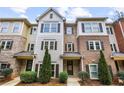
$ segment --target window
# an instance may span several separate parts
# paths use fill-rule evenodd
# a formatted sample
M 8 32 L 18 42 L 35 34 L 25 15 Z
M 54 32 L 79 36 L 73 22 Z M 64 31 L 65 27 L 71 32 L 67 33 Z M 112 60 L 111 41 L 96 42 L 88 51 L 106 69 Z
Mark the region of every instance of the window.
M 72 52 L 73 50 L 73 43 L 67 43 L 67 52 Z
M 102 24 L 101 23 L 97 23 L 93 22 L 94 23 L 86 23 L 82 24 L 83 27 L 82 28 L 83 32 L 90 33 L 95 33 L 93 32 L 97 33 L 102 32 Z
M 47 40 L 49 41 L 46 40 L 44 41 L 42 41 L 41 44 L 41 50 L 45 49 L 46 48 L 50 49 L 51 50 L 57 50 L 57 41 Z
M 5 50 L 6 49 L 11 49 L 12 47 L 13 41 L 11 40 L 2 40 L 1 43 L 1 48 Z
M 34 44 L 30 44 L 29 42 L 28 46 L 27 51 L 34 51 Z
M 98 79 L 98 64 L 89 64 L 89 69 L 90 75 L 90 79 Z
M 66 34 L 71 35 L 72 33 L 72 27 L 66 27 Z
M 111 49 L 113 52 L 117 52 L 117 49 L 115 44 L 111 44 L 110 43 Z
M 36 27 L 32 27 L 30 33 L 30 35 L 34 34 L 32 35 L 36 34 L 37 28 Z
M 14 33 L 19 32 L 20 28 L 20 23 L 14 23 L 13 32 L 16 32 Z
M 108 34 L 112 35 L 113 33 L 112 27 L 107 27 L 106 29 Z
M 53 22 L 51 23 L 45 23 L 44 25 L 43 32 L 58 32 L 59 27 L 58 24 L 59 23 L 55 23 Z
M 53 14 L 50 14 L 50 19 L 52 19 L 53 18 Z
M 52 77 L 55 77 L 56 68 L 56 64 L 52 64 Z
M 10 64 L 6 63 L 2 62 L 4 63 L 0 63 L 0 69 L 3 69 L 11 67 L 10 66 Z
M 9 23 L 7 22 L 3 22 L 1 25 L 1 32 L 8 32 Z
M 99 41 L 88 41 L 88 44 L 89 50 L 101 50 L 102 49 L 101 42 Z

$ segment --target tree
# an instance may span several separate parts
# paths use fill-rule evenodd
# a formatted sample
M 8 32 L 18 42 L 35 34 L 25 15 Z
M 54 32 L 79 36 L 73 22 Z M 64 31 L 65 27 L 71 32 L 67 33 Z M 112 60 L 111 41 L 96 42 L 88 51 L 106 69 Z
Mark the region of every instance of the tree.
M 50 81 L 51 75 L 52 74 L 51 71 L 51 57 L 48 51 L 48 48 L 47 50 L 46 48 L 45 53 L 43 60 L 43 63 L 40 69 L 39 76 L 39 81 L 42 83 L 48 83 Z
M 104 55 L 102 51 L 100 51 L 100 59 L 99 60 L 98 67 L 99 79 L 102 84 L 109 85 L 112 83 L 112 77 L 108 68 L 108 66 L 105 59 Z

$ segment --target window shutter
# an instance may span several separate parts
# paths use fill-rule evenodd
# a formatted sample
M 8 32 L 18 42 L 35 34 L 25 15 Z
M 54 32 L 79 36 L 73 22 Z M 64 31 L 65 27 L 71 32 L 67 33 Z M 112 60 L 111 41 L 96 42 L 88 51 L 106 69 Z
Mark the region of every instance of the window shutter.
M 87 46 L 87 50 L 89 50 L 89 44 L 87 40 L 86 44 Z
M 101 32 L 103 32 L 102 23 L 99 23 L 100 31 Z
M 67 50 L 67 44 L 65 44 L 65 53 Z
M 13 41 L 11 41 L 10 49 L 12 49 Z
M 117 45 L 113 44 L 115 52 L 117 52 L 116 46 Z
M 30 45 L 29 43 L 28 46 L 27 51 L 29 51 Z
M 74 53 L 74 44 L 72 44 L 73 50 Z
M 44 24 L 42 22 L 41 27 L 41 34 L 43 32 Z
M 55 50 L 57 50 L 57 41 L 55 41 Z
M 7 64 L 7 68 L 10 68 L 10 64 Z
M 58 34 L 60 31 L 60 23 L 58 23 Z
M 101 42 L 101 47 L 103 51 L 104 49 L 104 45 L 102 40 Z
M 112 76 L 113 79 L 113 74 L 111 65 L 108 66 L 111 76 Z
M 30 34 L 32 34 L 32 32 L 33 28 L 31 28 Z
M 56 77 L 59 77 L 59 64 L 56 64 Z
M 44 42 L 43 40 L 41 43 L 41 50 L 43 50 Z
M 84 27 L 84 23 L 80 24 L 82 25 L 82 31 L 84 34 L 85 30 Z
M 89 65 L 87 63 L 86 68 L 86 72 L 89 73 Z
M 110 26 L 110 33 L 113 34 L 112 28 Z

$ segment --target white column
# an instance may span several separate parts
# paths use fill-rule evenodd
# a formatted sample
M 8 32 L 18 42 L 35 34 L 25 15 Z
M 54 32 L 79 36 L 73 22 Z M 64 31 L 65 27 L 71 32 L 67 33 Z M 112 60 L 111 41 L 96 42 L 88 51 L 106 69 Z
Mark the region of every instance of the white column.
M 60 59 L 59 68 L 59 73 L 62 72 L 63 72 L 63 59 Z
M 83 61 L 83 57 L 81 57 L 81 70 L 84 71 L 84 66 Z
M 33 58 L 32 69 L 32 71 L 35 71 L 35 62 L 36 58 L 34 56 Z

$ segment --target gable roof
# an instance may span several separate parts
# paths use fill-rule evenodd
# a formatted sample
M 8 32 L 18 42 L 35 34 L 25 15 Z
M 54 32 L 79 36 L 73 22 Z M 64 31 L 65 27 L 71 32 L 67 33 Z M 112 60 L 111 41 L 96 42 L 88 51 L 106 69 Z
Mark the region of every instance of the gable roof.
M 36 18 L 36 22 L 37 21 L 42 18 L 51 11 L 52 11 L 57 15 L 64 21 L 65 21 L 65 18 L 61 15 L 54 9 L 52 8 L 48 8 L 48 10 L 38 17 Z

